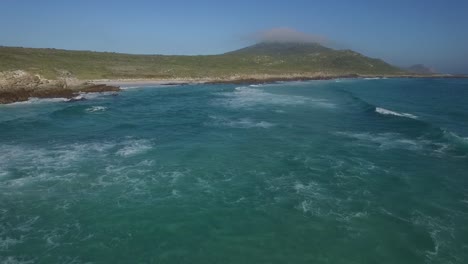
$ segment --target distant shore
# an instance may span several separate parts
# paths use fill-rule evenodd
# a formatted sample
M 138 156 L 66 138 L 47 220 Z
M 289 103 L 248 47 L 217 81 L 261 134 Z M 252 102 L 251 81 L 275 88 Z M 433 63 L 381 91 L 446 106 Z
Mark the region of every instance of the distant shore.
M 87 82 L 99 85 L 105 85 L 122 87 L 137 86 L 144 86 L 159 85 L 163 86 L 170 85 L 201 84 L 256 84 L 269 83 L 293 81 L 331 80 L 338 79 L 360 79 L 370 78 L 381 79 L 404 78 L 468 78 L 468 75 L 364 75 L 350 74 L 348 75 L 336 75 L 296 76 L 241 76 L 234 78 L 185 78 L 163 79 L 111 79 L 89 80 Z
M 290 77 L 278 76 L 256 77 L 249 76 L 236 78 L 189 78 L 167 79 L 112 79 L 90 80 L 86 81 L 96 85 L 105 85 L 121 87 L 146 86 L 156 85 L 159 86 L 182 85 L 195 84 L 257 84 L 281 82 L 294 81 L 328 80 L 347 78 L 360 78 L 356 75 L 344 75 L 342 76 L 296 76 Z
M 340 75 L 313 74 L 308 76 L 298 75 L 282 75 L 278 76 L 270 75 L 245 75 L 241 76 L 237 75 L 226 78 L 184 78 L 162 79 L 114 79 L 84 80 L 70 79 L 50 80 L 44 79 L 37 75 L 33 75 L 22 71 L 17 71 L 6 73 L 0 73 L 0 104 L 6 104 L 30 100 L 30 98 L 65 98 L 71 101 L 84 99 L 79 94 L 86 93 L 115 92 L 120 92 L 121 87 L 140 86 L 151 86 L 153 85 L 160 86 L 196 84 L 256 84 L 295 81 L 328 80 L 336 79 L 367 78 L 374 78 L 378 79 L 389 78 L 468 78 L 468 76 L 440 75 L 360 75 L 354 74 Z

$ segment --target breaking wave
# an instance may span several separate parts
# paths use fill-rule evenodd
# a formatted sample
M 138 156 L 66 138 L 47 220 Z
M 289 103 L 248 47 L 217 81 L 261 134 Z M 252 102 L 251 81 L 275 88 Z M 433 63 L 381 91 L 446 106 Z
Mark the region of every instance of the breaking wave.
M 352 103 L 353 106 L 357 106 L 357 108 L 362 110 L 364 112 L 372 113 L 376 113 L 382 116 L 391 116 L 407 118 L 413 119 L 417 120 L 419 118 L 417 116 L 409 113 L 403 113 L 395 111 L 390 110 L 379 106 L 374 105 L 362 99 L 351 92 L 344 90 L 339 90 L 337 91 L 343 94 L 344 94 L 351 99 Z
M 445 153 L 450 152 L 458 156 L 465 156 L 468 152 L 468 138 L 465 138 L 443 128 L 436 126 L 425 120 L 419 118 L 418 116 L 408 113 L 397 112 L 373 105 L 349 92 L 345 90 L 337 90 L 351 99 L 351 105 L 361 113 L 373 115 L 377 115 L 383 117 L 387 116 L 401 119 L 400 123 L 394 126 L 396 132 L 376 132 L 372 133 L 368 132 L 338 132 L 338 134 L 356 139 L 363 143 L 371 143 L 379 145 L 382 149 L 389 148 L 400 148 L 412 150 L 428 150 L 440 153 Z
M 395 116 L 404 117 L 415 119 L 418 119 L 418 117 L 412 114 L 406 113 L 401 113 L 389 110 L 384 108 L 378 107 L 375 108 L 375 112 L 376 112 L 383 115 L 391 115 Z
M 87 112 L 101 112 L 107 110 L 107 107 L 99 106 L 93 106 L 91 107 L 86 109 Z

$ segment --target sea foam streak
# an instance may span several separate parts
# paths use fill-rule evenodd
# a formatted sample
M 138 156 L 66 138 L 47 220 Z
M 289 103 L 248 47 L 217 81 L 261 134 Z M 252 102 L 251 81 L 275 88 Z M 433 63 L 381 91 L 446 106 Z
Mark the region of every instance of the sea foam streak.
M 258 122 L 253 120 L 249 118 L 243 118 L 236 120 L 231 120 L 227 118 L 215 116 L 210 116 L 210 118 L 214 120 L 214 125 L 219 126 L 225 126 L 235 128 L 262 128 L 266 129 L 275 126 L 275 124 L 268 122 L 264 121 L 260 121 Z
M 441 130 L 443 131 L 443 138 L 448 141 L 452 143 L 455 147 L 462 149 L 464 149 L 466 154 L 466 150 L 468 150 L 468 137 L 464 137 L 457 135 L 457 134 L 450 131 L 445 130 Z
M 366 145 L 366 143 L 370 143 L 372 145 L 376 144 L 382 149 L 390 149 L 399 148 L 417 151 L 418 150 L 422 150 L 428 143 L 422 140 L 416 140 L 403 137 L 403 135 L 396 133 L 380 133 L 378 134 L 362 133 L 338 132 L 337 131 L 336 135 L 344 136 L 358 140 L 361 144 Z
M 406 113 L 401 113 L 389 110 L 384 108 L 378 107 L 376 107 L 375 112 L 376 112 L 383 115 L 391 115 L 395 116 L 404 117 L 415 119 L 418 119 L 418 117 L 412 114 Z
M 220 94 L 228 98 L 221 100 L 222 104 L 230 108 L 249 108 L 262 105 L 275 105 L 288 106 L 303 105 L 305 104 L 313 106 L 327 108 L 332 108 L 336 106 L 332 103 L 331 103 L 324 99 L 316 99 L 298 95 L 294 95 L 276 94 L 267 92 L 261 89 L 257 89 L 251 86 L 252 87 L 239 87 L 235 88 L 234 92 L 227 92 Z
M 60 97 L 56 98 L 42 98 L 32 97 L 30 98 L 26 101 L 15 102 L 3 105 L 6 106 L 14 106 L 23 105 L 40 104 L 49 103 L 70 102 L 81 101 L 86 100 L 95 99 L 102 96 L 115 95 L 117 94 L 114 92 L 94 92 L 92 93 L 81 93 L 78 95 L 74 97 L 70 98 L 64 98 Z
M 152 147 L 151 143 L 147 140 L 133 140 L 128 143 L 116 153 L 116 154 L 120 156 L 127 157 L 143 153 L 151 149 Z
M 86 111 L 91 112 L 99 112 L 107 110 L 107 107 L 99 106 L 93 106 L 91 107 L 86 109 Z
M 119 142 L 111 141 L 99 143 L 80 143 L 51 146 L 47 148 L 26 147 L 1 144 L 0 160 L 8 160 L 8 163 L 0 163 L 0 175 L 2 175 L 0 183 L 0 188 L 7 187 L 10 191 L 12 187 L 25 187 L 36 182 L 67 182 L 81 175 L 74 170 L 94 160 L 101 160 L 106 162 L 110 162 L 115 159 L 115 156 L 123 158 L 129 158 L 147 152 L 153 148 L 153 144 L 151 140 L 143 139 L 133 139 L 129 138 Z M 9 178 L 9 176 L 17 173 L 19 167 L 22 177 L 16 178 Z M 108 158 L 113 156 L 113 159 Z
M 25 101 L 16 102 L 8 104 L 6 104 L 6 106 L 23 105 L 35 104 L 46 103 L 66 102 L 70 100 L 71 99 L 63 98 L 39 98 L 31 97 L 33 98 L 29 98 L 29 100 Z

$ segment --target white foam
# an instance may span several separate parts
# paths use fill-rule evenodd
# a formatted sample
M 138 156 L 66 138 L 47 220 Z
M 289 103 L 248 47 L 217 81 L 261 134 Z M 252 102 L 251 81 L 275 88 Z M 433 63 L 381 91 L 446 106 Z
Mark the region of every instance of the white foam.
M 131 140 L 126 142 L 125 142 L 123 147 L 116 152 L 117 155 L 125 157 L 133 156 L 139 154 L 146 152 L 151 149 L 152 149 L 152 144 L 147 140 Z
M 236 203 L 240 203 L 246 200 L 247 199 L 243 196 L 241 197 L 235 201 L 233 202 Z
M 454 240 L 455 236 L 455 230 L 453 227 L 453 222 L 449 220 L 436 217 L 429 216 L 419 211 L 415 211 L 413 214 L 412 221 L 414 225 L 420 226 L 426 229 L 430 236 L 434 245 L 434 249 L 426 251 L 426 257 L 430 260 L 437 260 L 441 261 L 443 257 L 442 251 L 446 254 L 454 248 L 455 248 L 457 244 Z
M 305 200 L 301 202 L 298 206 L 298 207 L 303 213 L 307 213 L 313 210 L 314 209 L 313 205 L 311 201 L 309 201 Z
M 29 100 L 25 101 L 11 103 L 9 104 L 4 105 L 6 106 L 25 105 L 36 104 L 51 103 L 62 102 L 66 102 L 70 100 L 71 99 L 63 98 L 39 98 L 31 97 L 33 98 L 29 98 Z
M 252 87 L 237 87 L 233 92 L 229 92 L 221 93 L 219 94 L 227 98 L 219 101 L 225 106 L 231 108 L 251 108 L 256 106 L 267 105 L 274 105 L 289 106 L 302 105 L 306 104 L 312 106 L 320 107 L 331 108 L 335 107 L 335 105 L 323 99 L 315 99 L 297 95 L 290 95 L 269 93 L 261 89 L 257 89 Z
M 326 200 L 328 199 L 327 195 L 324 194 L 325 190 L 317 183 L 312 181 L 305 185 L 299 182 L 296 182 L 293 187 L 294 190 L 299 194 L 304 197 L 315 200 Z
M 450 131 L 443 130 L 443 134 L 445 138 L 463 146 L 468 146 L 468 137 L 463 137 L 456 134 Z
M 101 112 L 106 110 L 109 108 L 102 106 L 93 106 L 91 107 L 86 109 L 86 111 L 91 112 L 91 113 L 94 112 Z
M 43 236 L 43 240 L 47 241 L 46 242 L 47 247 L 51 248 L 55 248 L 59 246 L 60 244 L 60 242 L 59 242 L 62 236 L 59 231 L 58 229 L 55 229 L 48 233 L 47 233 Z
M 30 105 L 43 104 L 50 103 L 69 102 L 73 101 L 86 100 L 95 99 L 99 97 L 117 94 L 114 92 L 93 92 L 91 93 L 80 93 L 76 96 L 70 99 L 71 98 L 40 98 L 32 97 L 30 98 L 26 101 L 15 102 L 1 105 L 2 106 L 13 106 Z
M 418 119 L 418 117 L 412 114 L 406 113 L 401 113 L 389 110 L 384 108 L 378 107 L 376 107 L 375 111 L 380 114 L 385 115 L 392 115 L 394 116 L 405 117 L 414 119 Z
M 377 147 L 383 150 L 392 149 L 404 149 L 414 151 L 422 151 L 428 154 L 438 156 L 446 154 L 446 151 L 451 148 L 454 142 L 448 143 L 435 142 L 432 140 L 421 138 L 407 138 L 405 135 L 397 133 L 363 133 L 341 132 L 335 132 L 336 135 L 348 137 L 358 141 L 351 141 L 350 144 L 354 144 L 372 147 Z M 455 143 L 464 145 L 463 139 L 458 138 L 452 138 Z M 444 134 L 444 136 L 448 136 L 449 141 L 452 135 Z M 463 141 L 456 141 L 461 140 Z
M 411 220 L 409 219 L 404 218 L 394 214 L 394 213 L 391 212 L 382 207 L 380 207 L 379 210 L 383 213 L 389 216 L 402 221 L 404 222 L 411 223 Z
M 323 108 L 335 108 L 336 106 L 335 104 L 328 101 L 329 100 L 321 99 L 310 99 L 309 102 L 311 105 L 316 106 Z
M 377 134 L 365 133 L 338 132 L 335 134 L 352 138 L 359 140 L 360 143 L 378 145 L 382 149 L 386 149 L 401 148 L 416 151 L 424 149 L 428 143 L 428 142 L 421 140 L 415 140 L 406 138 L 402 135 L 397 133 L 379 133 Z
M 158 185 L 173 186 L 177 185 L 178 179 L 186 175 L 182 172 L 176 171 L 162 171 L 156 170 L 152 167 L 153 162 L 142 161 L 136 164 L 126 165 L 117 164 L 112 164 L 105 167 L 105 172 L 98 176 L 91 184 L 93 187 L 104 188 L 118 185 L 123 186 L 130 191 L 124 193 L 125 198 L 134 195 L 145 195 L 149 194 L 151 185 L 157 184 Z
M 179 191 L 175 189 L 174 188 L 171 192 L 171 195 L 175 197 L 180 197 L 181 195 L 180 196 L 180 191 Z
M 110 142 L 79 143 L 60 145 L 52 145 L 47 147 L 42 147 L 6 145 L 0 143 L 0 161 L 0 170 L 2 177 L 7 176 L 11 173 L 18 170 L 23 177 L 6 178 L 0 182 L 0 186 L 7 187 L 6 190 L 14 192 L 19 188 L 26 187 L 41 182 L 71 182 L 87 174 L 81 174 L 73 168 L 79 167 L 90 160 L 102 160 L 108 163 L 116 158 L 108 159 L 107 156 L 114 155 L 124 157 L 128 157 L 142 153 L 152 148 L 153 144 L 148 140 L 131 139 L 127 139 L 120 142 L 108 141 Z M 139 167 L 146 166 L 143 164 L 137 163 Z
M 157 174 L 161 177 L 164 178 L 169 179 L 169 181 L 171 185 L 175 185 L 179 180 L 180 179 L 185 176 L 185 173 L 180 171 L 172 171 L 168 172 L 164 172 Z
M 67 100 L 70 101 L 74 101 L 85 100 L 86 99 L 83 95 L 79 94 L 81 95 L 76 96 L 71 99 Z
M 22 239 L 10 238 L 11 237 L 1 238 L 0 236 L 0 251 L 5 251 L 7 250 L 11 247 L 21 243 L 24 241 Z
M 108 96 L 115 95 L 117 95 L 117 92 L 109 91 L 105 92 L 96 92 L 84 93 L 80 93 L 78 96 L 82 99 L 90 100 L 95 99 L 99 99 L 104 98 Z
M 121 86 L 120 89 L 123 90 L 129 90 L 133 89 L 142 88 L 141 86 Z
M 89 234 L 87 235 L 81 239 L 79 240 L 82 241 L 86 241 L 93 238 L 95 235 L 93 234 Z
M 213 187 L 210 182 L 210 181 L 207 180 L 199 177 L 197 177 L 197 186 L 201 188 L 205 193 L 212 193 L 214 188 Z
M 275 126 L 274 124 L 264 121 L 256 122 L 248 118 L 243 118 L 243 119 L 231 121 L 228 121 L 224 124 L 231 127 L 244 128 L 262 128 L 266 129 Z
M 15 257 L 11 256 L 3 257 L 0 256 L 0 262 L 3 264 L 31 264 L 36 262 L 32 260 L 19 259 Z
M 68 200 L 65 200 L 61 202 L 59 203 L 61 204 L 57 204 L 54 208 L 57 210 L 67 211 L 70 208 L 71 204 Z
M 276 125 L 275 124 L 265 121 L 260 121 L 258 122 L 253 120 L 249 118 L 243 118 L 235 120 L 231 120 L 223 117 L 214 116 L 210 116 L 214 121 L 215 125 L 220 126 L 226 126 L 236 128 L 262 128 L 267 129 L 272 127 Z
M 356 212 L 351 215 L 352 218 L 366 218 L 368 217 L 368 213 L 365 211 L 363 212 Z
M 31 217 L 24 222 L 20 224 L 16 227 L 14 229 L 21 232 L 26 232 L 30 231 L 33 227 L 32 227 L 40 217 L 38 216 L 34 216 L 32 217 Z
M 7 177 L 9 174 L 9 172 L 7 171 L 0 171 L 0 179 Z

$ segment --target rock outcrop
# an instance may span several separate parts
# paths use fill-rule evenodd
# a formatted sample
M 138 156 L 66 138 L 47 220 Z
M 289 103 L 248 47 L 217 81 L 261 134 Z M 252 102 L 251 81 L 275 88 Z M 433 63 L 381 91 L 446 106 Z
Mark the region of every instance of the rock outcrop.
M 98 85 L 81 81 L 69 76 L 57 79 L 58 80 L 50 80 L 43 78 L 39 75 L 34 75 L 24 71 L 18 70 L 16 71 L 0 72 L 0 104 L 4 104 L 28 100 L 30 98 L 73 98 L 79 95 L 79 93 L 97 92 L 120 91 L 120 88 L 114 86 L 102 85 Z

